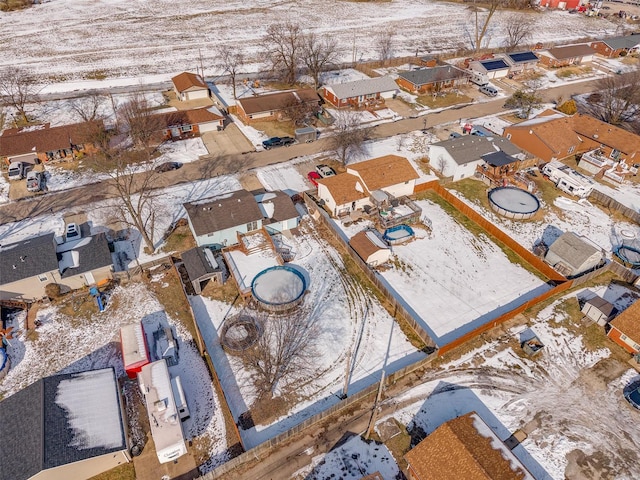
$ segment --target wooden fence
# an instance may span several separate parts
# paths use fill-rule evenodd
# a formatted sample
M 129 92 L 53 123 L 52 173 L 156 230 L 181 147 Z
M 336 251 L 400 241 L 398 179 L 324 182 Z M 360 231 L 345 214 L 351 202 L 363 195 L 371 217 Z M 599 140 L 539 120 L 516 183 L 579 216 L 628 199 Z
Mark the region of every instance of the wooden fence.
M 605 207 L 618 212 L 634 222 L 640 224 L 640 215 L 637 211 L 622 204 L 613 198 L 601 192 L 593 189 L 588 197 L 588 199 Z

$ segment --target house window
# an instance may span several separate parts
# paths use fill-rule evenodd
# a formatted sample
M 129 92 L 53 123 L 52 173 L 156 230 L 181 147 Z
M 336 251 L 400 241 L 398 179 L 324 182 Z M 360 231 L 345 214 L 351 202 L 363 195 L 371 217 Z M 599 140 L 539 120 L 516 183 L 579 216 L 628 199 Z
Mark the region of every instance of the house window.
M 618 160 L 618 159 L 620 156 L 621 152 L 615 149 L 612 149 L 610 156 L 610 158 L 615 159 L 613 160 Z
M 38 275 L 38 278 L 40 282 L 44 282 L 48 281 L 48 277 L 46 273 Z
M 575 148 L 575 146 L 571 146 L 570 148 L 569 146 L 568 153 L 568 154 L 572 154 L 574 152 Z
M 192 126 L 190 125 L 184 125 L 180 127 L 180 131 L 184 133 L 184 132 L 188 132 L 192 131 Z
M 633 348 L 635 349 L 633 350 L 640 351 L 640 345 L 634 343 Z
M 247 224 L 247 231 L 251 231 L 259 229 L 258 228 L 258 222 L 256 221 L 252 221 Z
M 511 135 L 509 132 L 506 136 L 507 140 L 510 140 L 511 139 Z
M 626 341 L 628 338 L 625 334 L 621 334 L 621 340 Z

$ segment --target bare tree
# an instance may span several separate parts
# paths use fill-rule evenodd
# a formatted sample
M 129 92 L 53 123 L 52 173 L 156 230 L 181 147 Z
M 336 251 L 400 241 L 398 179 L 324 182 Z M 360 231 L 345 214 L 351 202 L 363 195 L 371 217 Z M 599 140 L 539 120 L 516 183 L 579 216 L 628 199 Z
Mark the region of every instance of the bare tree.
M 503 23 L 503 26 L 505 38 L 504 43 L 505 49 L 510 52 L 514 50 L 532 36 L 534 27 L 534 20 L 532 16 L 521 13 L 514 13 L 507 16 Z
M 218 55 L 220 61 L 219 68 L 223 70 L 227 74 L 228 74 L 232 85 L 233 93 L 233 98 L 237 99 L 236 88 L 236 80 L 240 70 L 245 65 L 245 60 L 243 52 L 235 48 L 228 45 L 222 45 L 219 50 Z
M 540 96 L 537 89 L 529 87 L 525 89 L 520 89 L 514 92 L 510 98 L 504 104 L 505 108 L 509 108 L 518 109 L 520 112 L 522 117 L 529 118 L 533 110 L 541 106 L 543 100 Z
M 475 53 L 478 53 L 481 48 L 486 36 L 492 19 L 496 11 L 502 0 L 489 0 L 486 9 L 482 9 L 475 5 L 475 1 L 473 7 L 473 26 L 474 30 L 471 34 L 471 43 Z
M 164 124 L 163 126 L 161 116 L 156 114 L 151 110 L 145 96 L 136 93 L 129 101 L 118 107 L 117 115 L 120 119 L 120 126 L 123 133 L 127 133 L 131 140 L 135 146 L 144 150 L 149 157 L 157 145 L 162 141 Z
M 621 75 L 611 75 L 598 80 L 594 93 L 587 97 L 586 102 L 579 105 L 579 110 L 608 123 L 626 128 L 631 127 L 638 132 L 638 119 L 640 112 L 640 70 L 635 70 Z
M 339 59 L 337 39 L 325 36 L 319 39 L 315 34 L 311 33 L 304 36 L 302 40 L 300 59 L 302 63 L 306 68 L 313 79 L 314 83 L 314 88 L 317 89 L 319 85 L 319 77 L 322 72 Z
M 440 173 L 440 174 L 444 176 L 447 168 L 448 163 L 446 159 L 442 155 L 437 158 L 435 167 Z
M 262 42 L 271 70 L 280 76 L 285 83 L 292 85 L 295 83 L 299 61 L 303 34 L 300 26 L 294 23 L 287 22 L 269 25 L 267 32 Z
M 303 101 L 294 96 L 282 110 L 284 116 L 290 120 L 291 120 L 294 125 L 303 125 L 311 123 L 312 119 L 318 112 L 320 108 L 318 103 L 308 102 Z
M 258 315 L 263 328 L 263 333 L 256 343 L 249 349 L 241 353 L 241 357 L 246 367 L 252 371 L 254 384 L 258 392 L 258 398 L 272 398 L 279 385 L 290 383 L 295 380 L 310 375 L 313 371 L 313 360 L 317 354 L 316 342 L 319 332 L 318 326 L 305 310 L 301 309 L 293 313 L 277 316 Z
M 17 67 L 7 68 L 0 72 L 0 98 L 3 104 L 10 106 L 16 109 L 22 121 L 26 124 L 29 120 L 26 111 L 26 105 L 31 102 L 35 101 L 40 88 L 36 83 L 36 79 L 31 73 L 24 69 Z
M 370 128 L 361 126 L 359 116 L 357 112 L 348 110 L 340 110 L 335 117 L 335 121 L 333 125 L 335 129 L 330 139 L 330 144 L 331 148 L 339 158 L 342 163 L 346 165 L 350 159 L 361 154 L 365 153 L 364 143 L 369 137 L 371 132 Z
M 375 36 L 375 44 L 378 54 L 380 60 L 381 60 L 384 66 L 393 57 L 395 31 L 389 28 L 381 31 Z
M 72 100 L 70 104 L 71 109 L 85 122 L 91 122 L 100 118 L 99 112 L 104 106 L 106 102 L 106 96 L 96 91 L 89 91 L 86 95 Z

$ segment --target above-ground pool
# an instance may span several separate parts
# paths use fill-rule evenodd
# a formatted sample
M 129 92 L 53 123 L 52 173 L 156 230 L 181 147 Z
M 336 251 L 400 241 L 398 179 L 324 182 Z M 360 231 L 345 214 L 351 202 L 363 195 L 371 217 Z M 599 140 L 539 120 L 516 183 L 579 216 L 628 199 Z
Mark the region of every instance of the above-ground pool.
M 384 233 L 383 238 L 387 243 L 391 245 L 401 243 L 407 241 L 414 236 L 414 232 L 412 228 L 407 225 L 399 225 L 394 227 L 388 228 Z
M 621 260 L 626 264 L 630 265 L 635 268 L 640 266 L 640 246 L 636 245 L 636 246 L 623 245 L 614 249 L 614 254 Z
M 540 209 L 540 203 L 536 196 L 522 189 L 514 187 L 498 187 L 489 191 L 488 196 L 490 205 L 494 211 L 503 216 L 514 219 L 529 219 Z
M 255 300 L 265 309 L 275 311 L 282 311 L 291 309 L 300 303 L 306 290 L 306 281 L 303 275 L 295 269 L 288 266 L 274 266 L 266 269 L 257 274 L 251 285 L 252 294 Z

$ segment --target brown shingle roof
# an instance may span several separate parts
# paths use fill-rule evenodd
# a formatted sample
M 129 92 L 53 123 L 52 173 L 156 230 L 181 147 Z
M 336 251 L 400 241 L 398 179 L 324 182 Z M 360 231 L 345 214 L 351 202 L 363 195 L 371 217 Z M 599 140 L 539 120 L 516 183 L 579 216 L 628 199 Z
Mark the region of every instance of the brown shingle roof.
M 316 92 L 312 89 L 300 89 L 295 91 L 270 93 L 236 100 L 244 112 L 248 115 L 266 112 L 276 111 L 288 108 L 297 103 L 319 103 L 320 100 Z
M 205 89 L 209 90 L 206 84 L 200 76 L 193 73 L 188 72 L 184 72 L 172 78 L 172 81 L 177 91 L 181 93 L 190 89 L 196 90 Z
M 503 455 L 508 448 L 503 445 L 503 451 L 494 448 L 495 442 L 501 442 L 490 429 L 474 411 L 443 424 L 404 456 L 411 469 L 419 480 L 433 479 L 444 480 L 512 480 L 533 479 L 533 477 L 511 452 L 509 460 Z
M 349 241 L 350 245 L 363 260 L 367 261 L 369 256 L 382 249 L 382 248 L 372 242 L 369 238 L 366 231 L 361 231 L 352 237 Z
M 394 155 L 388 155 L 381 157 L 351 165 L 347 168 L 358 173 L 370 191 L 381 189 L 419 178 L 418 174 L 406 158 Z
M 531 131 L 532 143 L 536 139 L 545 145 L 553 154 L 559 158 L 569 155 L 568 151 L 570 147 L 574 146 L 579 152 L 581 143 L 583 143 L 573 129 L 573 123 L 571 117 L 565 117 L 552 119 L 538 118 L 507 127 L 505 133 L 512 129 L 522 129 Z M 528 145 L 520 140 L 516 140 L 521 143 L 517 145 L 526 150 Z M 535 124 L 534 120 L 541 120 Z
M 212 107 L 203 107 L 197 109 L 177 111 L 157 114 L 161 124 L 167 127 L 171 126 L 186 125 L 196 125 L 213 121 L 221 120 L 224 117 L 209 110 Z
M 229 194 L 193 203 L 187 203 L 183 205 L 187 213 L 195 233 L 198 236 L 223 230 L 263 219 L 263 216 L 253 195 L 249 192 L 245 190 L 239 190 Z
M 614 327 L 631 339 L 635 343 L 640 344 L 640 300 L 636 300 L 635 302 L 610 322 L 610 325 Z
M 342 173 L 337 175 L 317 180 L 318 184 L 326 186 L 337 205 L 341 205 L 368 197 L 368 192 L 364 191 L 363 192 L 356 190 L 356 184 L 361 183 L 357 176 L 347 173 Z M 364 186 L 361 185 L 363 190 L 364 190 Z
M 587 44 L 578 44 L 574 45 L 562 46 L 548 49 L 547 52 L 553 57 L 558 60 L 561 60 L 593 55 L 595 51 Z
M 587 115 L 581 114 L 577 114 L 572 117 L 573 127 L 574 131 L 580 135 L 582 135 L 602 144 L 613 148 L 625 154 L 629 154 L 640 151 L 640 136 Z
M 11 130 L 0 135 L 0 156 L 7 156 L 25 154 L 32 152 L 38 152 L 42 153 L 50 151 L 56 151 L 66 148 L 70 148 L 70 144 L 81 145 L 87 143 L 90 131 L 97 126 L 102 126 L 102 122 L 87 122 L 76 124 L 53 127 L 49 127 L 47 123 L 40 128 L 27 130 L 23 129 L 19 131 Z

